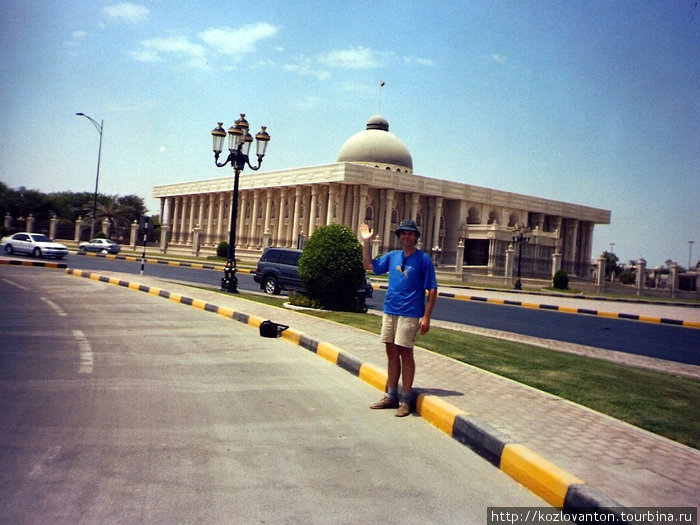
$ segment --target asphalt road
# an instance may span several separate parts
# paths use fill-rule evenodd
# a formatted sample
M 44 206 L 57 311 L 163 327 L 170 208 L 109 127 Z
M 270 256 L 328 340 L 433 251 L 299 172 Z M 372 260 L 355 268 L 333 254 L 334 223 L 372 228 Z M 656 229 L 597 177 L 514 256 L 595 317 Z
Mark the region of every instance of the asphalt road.
M 434 319 L 517 333 L 537 337 L 556 340 L 690 364 L 700 365 L 700 331 L 671 325 L 650 324 L 627 320 L 522 308 L 512 306 L 460 301 L 442 297 L 437 301 L 433 316 Z M 206 270 L 156 264 L 146 264 L 144 270 L 146 274 L 218 287 L 222 273 L 220 270 Z M 115 271 L 139 274 L 141 266 L 139 262 L 70 255 L 66 261 L 71 267 L 95 271 L 107 269 Z M 259 287 L 248 273 L 239 273 L 239 289 L 259 291 Z M 383 290 L 375 290 L 374 297 L 367 302 L 371 309 L 381 310 L 384 297 Z M 604 308 L 600 302 L 595 308 Z
M 485 523 L 488 506 L 543 506 L 543 502 L 492 465 L 417 417 L 395 418 L 391 412 L 366 409 L 377 397 L 376 389 L 300 347 L 278 340 L 263 339 L 249 326 L 153 296 L 43 268 L 0 266 L 0 523 L 55 524 L 100 523 L 199 524 L 256 523 Z

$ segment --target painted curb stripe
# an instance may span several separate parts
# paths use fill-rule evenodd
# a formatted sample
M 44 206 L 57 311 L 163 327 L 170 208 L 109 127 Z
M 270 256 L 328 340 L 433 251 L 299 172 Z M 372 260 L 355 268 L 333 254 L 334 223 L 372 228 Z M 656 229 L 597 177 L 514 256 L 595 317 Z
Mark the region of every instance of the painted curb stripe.
M 469 415 L 461 409 L 434 395 L 420 394 L 416 401 L 416 412 L 428 422 L 498 467 L 512 478 L 555 507 L 565 510 L 583 510 L 587 512 L 598 510 L 615 509 L 617 513 L 624 508 L 580 479 L 543 458 L 522 444 L 512 443 L 506 435 Z M 305 348 L 328 360 L 380 390 L 384 391 L 387 379 L 386 373 L 370 364 L 364 363 L 330 343 L 315 340 L 294 329 L 289 328 L 282 333 L 283 339 Z M 264 319 L 155 288 L 110 278 L 79 270 L 67 268 L 66 273 L 72 275 L 126 287 L 227 317 L 257 328 Z
M 452 437 L 478 454 L 496 466 L 500 468 L 500 461 L 503 450 L 506 444 L 512 441 L 508 436 L 488 425 L 472 417 L 465 414 L 458 414 L 455 419 L 452 431 Z
M 372 365 L 364 363 L 360 367 L 358 377 L 365 382 L 383 392 L 386 390 L 387 375 L 384 371 L 377 368 Z
M 652 317 L 635 314 L 620 313 L 603 311 L 584 308 L 579 308 L 541 303 L 533 303 L 507 299 L 499 299 L 476 296 L 460 295 L 450 292 L 438 292 L 438 296 L 464 301 L 483 302 L 489 304 L 513 306 L 525 308 L 553 311 L 564 313 L 579 314 L 638 321 L 642 322 L 662 324 L 694 328 L 700 328 L 700 322 L 688 321 L 676 319 Z M 378 288 L 385 290 L 386 286 L 378 286 Z
M 515 443 L 516 444 L 506 444 L 501 455 L 500 468 L 511 477 L 537 494 L 554 507 L 563 508 L 567 492 L 571 485 L 584 483 L 583 481 L 546 460 L 523 445 Z
M 427 421 L 451 437 L 453 433 L 454 420 L 457 416 L 465 413 L 460 409 L 438 397 L 430 395 L 420 394 L 416 400 L 416 412 Z
M 51 268 L 66 269 L 68 265 L 65 263 L 48 262 L 28 261 L 23 261 L 11 259 L 12 260 L 0 259 L 0 264 L 18 266 L 45 267 Z

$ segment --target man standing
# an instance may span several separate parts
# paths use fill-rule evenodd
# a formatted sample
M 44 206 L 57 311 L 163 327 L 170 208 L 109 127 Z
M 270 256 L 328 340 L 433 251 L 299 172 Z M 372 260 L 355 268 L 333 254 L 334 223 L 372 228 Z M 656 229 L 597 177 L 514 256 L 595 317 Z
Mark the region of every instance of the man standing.
M 371 242 L 375 233 L 365 224 L 360 225 L 360 235 L 363 246 L 363 263 L 365 270 L 370 270 L 379 275 L 388 273 L 388 287 L 384 304 L 381 334 L 381 340 L 385 345 L 388 363 L 387 372 L 387 389 L 385 398 L 370 406 L 374 409 L 397 408 L 396 417 L 405 417 L 411 413 L 412 396 L 411 391 L 415 373 L 415 365 L 413 347 L 418 333 L 423 334 L 427 333 L 430 327 L 430 319 L 437 294 L 437 284 L 433 263 L 429 255 L 417 249 L 416 244 L 420 234 L 415 222 L 411 220 L 403 220 L 395 232 L 402 249 L 392 251 L 371 260 Z M 402 385 L 400 396 L 398 390 L 399 377 Z

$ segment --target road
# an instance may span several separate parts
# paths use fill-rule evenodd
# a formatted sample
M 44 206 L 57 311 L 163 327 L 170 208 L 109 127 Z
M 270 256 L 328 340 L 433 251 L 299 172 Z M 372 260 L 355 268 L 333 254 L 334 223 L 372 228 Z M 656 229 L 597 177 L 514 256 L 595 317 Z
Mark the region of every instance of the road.
M 434 319 L 556 340 L 690 364 L 700 365 L 700 330 L 670 325 L 651 324 L 627 320 L 565 313 L 475 302 L 458 301 L 442 297 L 437 302 L 433 315 Z M 222 273 L 220 270 L 205 270 L 156 264 L 147 264 L 144 269 L 147 274 L 218 287 Z M 141 263 L 95 257 L 69 255 L 67 262 L 71 267 L 97 271 L 107 269 L 115 271 L 139 274 Z M 239 286 L 241 290 L 260 290 L 249 274 L 239 273 Z M 383 290 L 375 290 L 374 297 L 367 302 L 371 309 L 381 310 L 384 297 Z
M 0 266 L 0 523 L 54 524 L 121 523 L 485 523 L 487 506 L 543 506 L 543 502 L 492 465 L 417 417 L 394 418 L 391 412 L 367 410 L 378 394 L 374 388 L 304 349 L 280 340 L 261 339 L 255 328 L 153 296 L 43 268 Z

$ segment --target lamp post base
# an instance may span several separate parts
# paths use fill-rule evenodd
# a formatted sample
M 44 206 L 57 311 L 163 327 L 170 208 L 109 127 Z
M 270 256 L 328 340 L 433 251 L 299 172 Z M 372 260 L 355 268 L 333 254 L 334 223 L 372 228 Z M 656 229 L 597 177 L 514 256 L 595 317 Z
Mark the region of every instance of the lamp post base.
M 221 280 L 221 291 L 232 293 L 239 293 L 237 288 L 238 282 L 236 275 L 236 269 L 234 263 L 230 260 L 228 260 L 224 269 L 224 275 Z
M 517 277 L 514 288 L 516 290 L 521 290 L 522 288 L 521 282 L 519 277 L 518 279 Z

